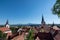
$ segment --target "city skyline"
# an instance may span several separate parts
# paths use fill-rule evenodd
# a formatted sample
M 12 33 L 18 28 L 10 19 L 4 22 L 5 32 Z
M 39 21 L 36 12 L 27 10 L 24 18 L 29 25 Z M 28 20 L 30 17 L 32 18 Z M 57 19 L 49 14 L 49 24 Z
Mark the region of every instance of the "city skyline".
M 54 22 L 56 24 L 60 24 L 60 18 L 57 17 L 59 16 L 52 14 L 52 8 L 54 4 L 56 1 L 57 0 L 48 0 L 50 1 L 44 0 L 46 1 L 42 0 L 0 0 L 0 24 L 5 24 L 8 18 L 9 22 L 9 24 L 26 24 L 30 23 L 35 24 L 40 24 L 41 23 L 42 15 L 43 14 L 45 22 L 48 24 L 52 24 Z

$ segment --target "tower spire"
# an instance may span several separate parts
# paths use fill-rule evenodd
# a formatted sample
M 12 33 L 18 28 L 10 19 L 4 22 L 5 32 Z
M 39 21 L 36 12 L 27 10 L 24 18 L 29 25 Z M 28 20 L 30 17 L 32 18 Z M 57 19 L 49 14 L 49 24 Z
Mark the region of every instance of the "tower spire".
M 7 19 L 5 26 L 5 27 L 10 28 L 8 21 Z
M 44 25 L 45 23 L 43 15 L 42 14 L 42 19 L 41 24 Z
M 6 24 L 9 24 L 7 19 Z

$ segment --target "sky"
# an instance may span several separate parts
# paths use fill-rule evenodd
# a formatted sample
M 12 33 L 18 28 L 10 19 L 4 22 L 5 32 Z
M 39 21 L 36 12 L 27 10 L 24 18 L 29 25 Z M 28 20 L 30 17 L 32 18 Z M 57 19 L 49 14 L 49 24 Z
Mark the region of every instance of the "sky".
M 52 8 L 54 4 L 56 1 L 57 0 L 0 0 L 0 24 L 5 24 L 8 18 L 9 24 L 29 24 L 27 23 L 40 24 L 41 23 L 42 15 L 43 14 L 45 22 L 47 23 L 45 24 L 52 24 L 54 22 L 56 24 L 60 24 L 60 18 L 57 17 L 59 16 L 52 14 Z

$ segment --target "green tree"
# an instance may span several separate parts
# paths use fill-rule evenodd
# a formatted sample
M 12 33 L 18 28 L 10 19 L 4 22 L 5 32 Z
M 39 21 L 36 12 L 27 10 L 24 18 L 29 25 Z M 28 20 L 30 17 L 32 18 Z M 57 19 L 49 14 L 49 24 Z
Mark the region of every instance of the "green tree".
M 29 31 L 29 36 L 28 34 L 27 40 L 34 40 L 33 35 L 33 30 L 31 28 Z
M 53 7 L 52 12 L 53 14 L 57 14 L 59 18 L 60 16 L 60 0 L 56 0 L 56 2 Z
M 7 40 L 6 39 L 7 34 L 6 34 L 1 31 L 0 32 L 0 38 L 5 39 L 3 40 Z
M 5 33 L 3 33 L 3 39 L 6 40 L 7 34 Z
M 3 38 L 3 33 L 4 32 L 0 31 L 0 38 Z
M 10 28 L 13 34 L 14 32 L 15 34 L 15 28 L 14 27 L 10 27 Z

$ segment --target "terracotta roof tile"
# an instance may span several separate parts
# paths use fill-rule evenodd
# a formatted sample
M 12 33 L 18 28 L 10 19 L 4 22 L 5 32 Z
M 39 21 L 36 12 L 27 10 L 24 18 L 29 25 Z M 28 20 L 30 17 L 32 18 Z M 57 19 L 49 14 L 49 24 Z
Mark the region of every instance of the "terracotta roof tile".
M 0 31 L 5 32 L 5 31 L 9 31 L 10 29 L 6 27 L 0 27 Z

